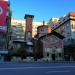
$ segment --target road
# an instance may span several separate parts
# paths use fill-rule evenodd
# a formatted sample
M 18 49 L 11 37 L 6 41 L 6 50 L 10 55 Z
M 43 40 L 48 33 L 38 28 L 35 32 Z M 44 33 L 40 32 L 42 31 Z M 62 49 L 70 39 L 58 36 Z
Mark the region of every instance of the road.
M 0 63 L 0 75 L 75 75 L 75 63 Z

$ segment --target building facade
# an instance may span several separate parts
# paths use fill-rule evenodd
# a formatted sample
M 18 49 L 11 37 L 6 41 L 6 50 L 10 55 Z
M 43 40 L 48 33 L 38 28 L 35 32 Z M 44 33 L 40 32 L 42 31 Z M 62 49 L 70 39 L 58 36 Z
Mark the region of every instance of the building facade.
M 54 60 L 63 60 L 63 52 L 64 54 L 63 50 L 64 52 L 63 47 L 63 39 L 64 37 L 58 33 L 52 30 L 52 27 L 49 25 L 45 26 L 46 25 L 40 26 L 37 28 L 37 33 L 39 33 L 35 36 L 42 42 L 43 46 L 43 49 L 40 50 L 44 50 L 40 52 L 43 52 L 43 58 L 46 59 L 51 60 L 49 61 Z M 39 52 L 39 54 L 40 54 L 40 53 Z
M 4 60 L 4 57 L 7 53 L 8 55 L 8 51 L 10 47 L 9 48 L 9 43 L 11 39 L 11 35 L 10 37 L 11 33 L 11 13 L 10 4 L 8 0 L 0 0 L 0 58 L 2 58 L 2 56 Z
M 64 37 L 56 32 L 54 31 L 52 31 L 52 32 L 40 37 L 39 39 L 42 41 L 43 45 L 43 58 L 51 61 L 54 60 L 63 60 L 63 55 L 64 54 L 63 50 L 64 52 L 63 47 L 63 40 L 62 40 Z
M 12 26 L 12 33 L 11 37 L 12 35 L 12 40 L 24 40 L 25 34 L 24 29 L 23 31 L 23 26 L 20 24 L 19 24 L 15 26 Z

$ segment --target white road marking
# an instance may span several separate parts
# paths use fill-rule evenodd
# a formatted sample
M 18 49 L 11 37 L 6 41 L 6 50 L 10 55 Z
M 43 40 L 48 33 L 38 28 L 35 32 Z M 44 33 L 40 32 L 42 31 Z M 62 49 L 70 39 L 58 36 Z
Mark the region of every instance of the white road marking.
M 49 71 L 47 72 L 46 73 L 46 74 L 53 73 L 63 73 L 72 72 L 70 71 Z
M 62 68 L 75 68 L 75 66 L 55 66 L 53 67 L 16 67 L 4 68 L 0 68 L 0 70 L 10 70 L 23 69 L 50 69 L 55 68 L 53 69 Z

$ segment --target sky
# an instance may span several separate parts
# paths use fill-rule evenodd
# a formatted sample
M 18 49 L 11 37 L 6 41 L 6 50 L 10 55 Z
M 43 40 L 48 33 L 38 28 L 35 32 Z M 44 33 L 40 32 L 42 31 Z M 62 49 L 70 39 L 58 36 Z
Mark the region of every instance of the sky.
M 12 12 L 12 17 L 16 19 L 24 19 L 25 14 L 28 14 L 36 16 L 34 17 L 34 21 L 47 21 L 51 18 L 53 17 L 57 17 L 57 18 L 61 17 L 65 15 L 69 12 L 75 12 L 75 0 L 10 0 Z

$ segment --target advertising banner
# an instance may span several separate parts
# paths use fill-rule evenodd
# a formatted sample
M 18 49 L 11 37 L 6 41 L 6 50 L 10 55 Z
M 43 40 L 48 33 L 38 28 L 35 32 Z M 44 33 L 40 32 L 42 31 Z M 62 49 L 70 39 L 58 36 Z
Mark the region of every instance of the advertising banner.
M 6 20 L 7 9 L 8 5 L 8 1 L 0 1 L 0 32 L 6 32 L 7 27 Z

